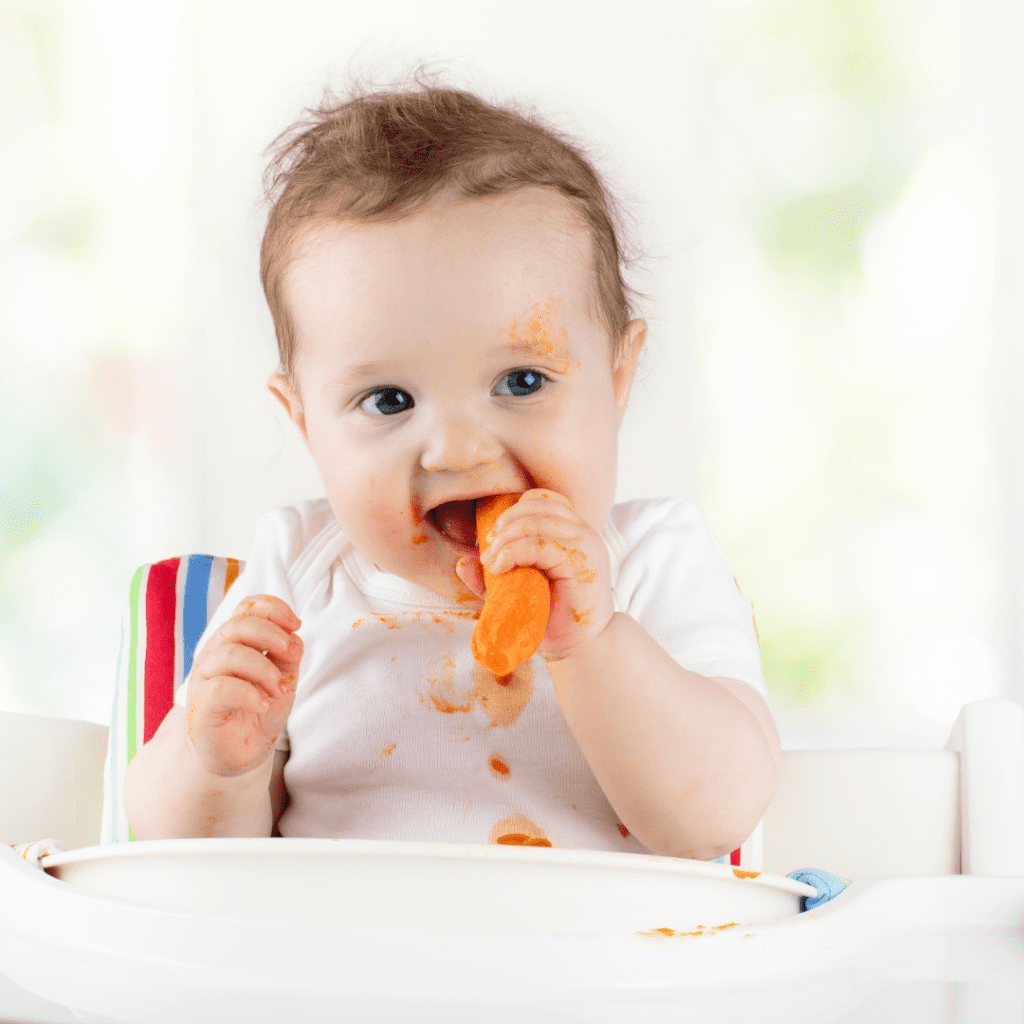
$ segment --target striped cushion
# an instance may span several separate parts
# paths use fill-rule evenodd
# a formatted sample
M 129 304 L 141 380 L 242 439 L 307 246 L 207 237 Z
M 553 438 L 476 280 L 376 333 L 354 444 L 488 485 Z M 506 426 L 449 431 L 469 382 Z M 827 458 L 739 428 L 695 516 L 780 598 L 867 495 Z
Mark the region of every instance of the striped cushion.
M 135 841 L 124 814 L 121 789 L 126 769 L 139 748 L 153 736 L 173 704 L 174 692 L 190 672 L 196 646 L 209 620 L 245 563 L 236 559 L 200 554 L 194 554 L 144 565 L 137 570 L 131 584 L 129 600 L 122 618 L 122 636 L 104 779 L 104 805 L 100 843 Z

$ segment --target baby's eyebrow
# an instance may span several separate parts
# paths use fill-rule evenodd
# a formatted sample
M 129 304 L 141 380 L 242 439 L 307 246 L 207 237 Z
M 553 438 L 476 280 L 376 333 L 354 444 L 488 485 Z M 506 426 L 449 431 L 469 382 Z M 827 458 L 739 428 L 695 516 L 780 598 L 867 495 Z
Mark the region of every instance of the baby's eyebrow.
M 345 368 L 329 378 L 324 389 L 324 393 L 344 390 L 375 379 L 383 379 L 390 373 L 395 372 L 400 368 L 407 370 L 407 364 L 404 360 L 400 362 L 372 361 Z M 563 358 L 570 354 L 561 350 L 554 353 L 546 353 L 540 346 L 523 343 L 506 343 L 493 347 L 488 354 L 492 357 L 504 355 L 510 358 L 522 356 L 535 360 L 556 355 Z

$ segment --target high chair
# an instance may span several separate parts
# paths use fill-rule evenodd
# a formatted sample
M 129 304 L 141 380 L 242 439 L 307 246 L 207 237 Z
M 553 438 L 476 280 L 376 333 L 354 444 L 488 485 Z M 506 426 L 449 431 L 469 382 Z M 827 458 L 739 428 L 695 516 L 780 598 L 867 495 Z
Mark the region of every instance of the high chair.
M 294 839 L 134 841 L 121 807 L 120 788 L 128 762 L 159 726 L 192 662 L 197 641 L 243 564 L 234 559 L 192 555 L 143 566 L 134 575 L 124 621 L 111 726 L 0 712 L 0 1020 L 172 1024 L 269 1020 L 431 1022 L 521 1021 L 662 1022 L 670 1020 L 796 1022 L 981 1022 L 1024 1021 L 1024 706 L 1003 698 L 964 705 L 942 750 L 784 750 L 781 786 L 756 835 L 723 864 L 590 851 Z M 814 867 L 853 881 L 836 898 L 801 913 L 814 888 L 783 876 Z M 11 846 L 54 836 L 64 848 L 31 865 Z M 252 892 L 275 896 L 261 906 Z

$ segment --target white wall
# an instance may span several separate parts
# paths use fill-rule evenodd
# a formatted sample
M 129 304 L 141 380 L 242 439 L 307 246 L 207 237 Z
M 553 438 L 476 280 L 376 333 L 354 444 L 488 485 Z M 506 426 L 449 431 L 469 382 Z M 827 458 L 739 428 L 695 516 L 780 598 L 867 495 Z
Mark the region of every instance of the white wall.
M 620 5 L 611 3 L 519 3 L 512 18 L 507 7 L 470 2 L 343 4 L 313 1 L 290 7 L 288 18 L 277 3 L 248 4 L 243 19 L 235 3 L 198 3 L 194 6 L 196 267 L 199 301 L 190 354 L 202 368 L 200 460 L 204 470 L 198 548 L 245 557 L 256 515 L 275 504 L 324 493 L 299 434 L 264 385 L 277 360 L 271 320 L 258 283 L 258 244 L 262 212 L 254 209 L 264 165 L 262 150 L 329 86 L 340 87 L 350 66 L 382 84 L 426 59 L 449 71 L 451 83 L 497 99 L 511 96 L 531 102 L 593 149 L 599 168 L 619 184 L 643 245 L 665 260 L 648 262 L 652 275 L 634 277 L 629 283 L 652 296 L 647 351 L 621 436 L 618 500 L 664 493 L 692 497 L 695 374 L 687 356 L 688 298 L 693 293 L 693 246 L 701 213 L 707 162 L 702 158 L 708 79 L 702 64 L 700 13 L 696 4 L 648 5 L 650 17 L 624 19 Z
M 798 180 L 817 137 L 805 127 L 787 138 L 764 129 L 798 90 L 828 92 L 799 40 L 813 51 L 825 6 L 810 4 L 787 22 L 779 0 L 495 5 L 468 3 L 171 0 L 7 0 L 0 22 L 0 347 L 8 390 L 0 416 L 0 505 L 22 524 L 49 501 L 47 527 L 7 550 L 0 530 L 0 709 L 106 721 L 119 635 L 117 620 L 133 570 L 142 563 L 194 551 L 247 557 L 255 519 L 269 507 L 322 492 L 309 453 L 265 385 L 278 357 L 258 274 L 263 149 L 330 85 L 341 86 L 349 69 L 382 84 L 424 61 L 488 99 L 520 98 L 582 141 L 621 198 L 647 260 L 629 282 L 648 295 L 649 339 L 621 437 L 618 499 L 668 494 L 699 501 L 757 613 L 771 701 L 786 746 L 942 745 L 957 702 L 1000 693 L 1024 701 L 1024 257 L 1021 10 L 1002 0 L 864 0 L 835 9 L 883 23 L 894 69 L 911 112 L 895 125 L 922 154 L 862 254 L 863 281 L 847 283 L 842 316 L 819 310 L 822 294 L 779 279 L 751 238 L 750 197 L 780 187 L 779 162 Z M 75 482 L 72 497 L 55 499 L 31 480 L 37 441 L 54 433 L 64 448 L 51 470 Z M 85 256 L 63 255 L 48 224 L 73 225 L 80 205 L 92 220 Z M 800 692 L 818 660 L 849 678 Z M 759 93 L 756 73 L 786 57 L 774 86 Z M 847 489 L 828 467 L 842 456 L 859 476 Z M 967 296 L 952 322 L 937 315 L 954 290 Z

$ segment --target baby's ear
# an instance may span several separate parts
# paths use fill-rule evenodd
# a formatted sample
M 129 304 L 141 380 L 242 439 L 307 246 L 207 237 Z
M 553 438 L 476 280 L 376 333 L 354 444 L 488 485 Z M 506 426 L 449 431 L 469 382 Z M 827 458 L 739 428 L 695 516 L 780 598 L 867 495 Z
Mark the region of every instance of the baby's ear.
M 647 323 L 640 319 L 629 322 L 624 333 L 624 340 L 618 361 L 613 369 L 613 386 L 618 416 L 618 424 L 621 429 L 640 353 L 647 337 Z
M 271 392 L 281 403 L 290 419 L 294 422 L 305 438 L 306 434 L 304 412 L 300 397 L 288 379 L 280 374 L 272 374 L 268 380 L 268 388 Z

